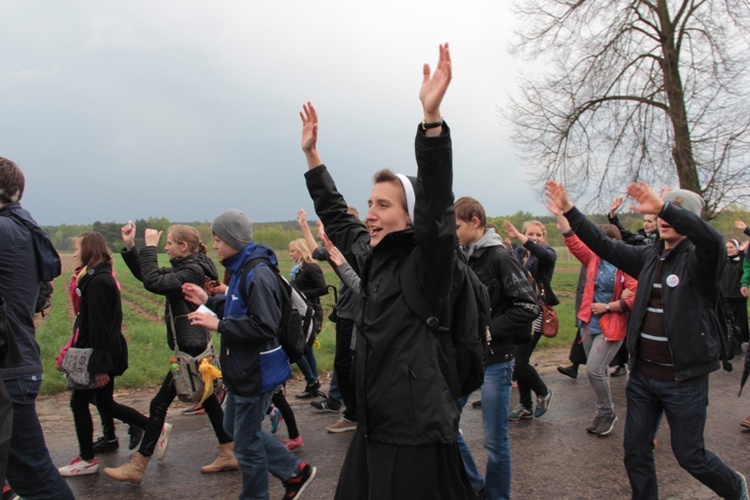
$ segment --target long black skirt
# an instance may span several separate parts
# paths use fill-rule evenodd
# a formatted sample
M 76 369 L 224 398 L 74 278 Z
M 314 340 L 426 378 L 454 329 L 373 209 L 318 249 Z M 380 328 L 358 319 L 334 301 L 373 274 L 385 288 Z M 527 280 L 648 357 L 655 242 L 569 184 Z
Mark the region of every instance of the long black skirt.
M 748 342 L 750 337 L 749 332 L 747 306 L 747 299 L 741 300 L 726 299 L 727 308 L 734 318 L 734 324 L 738 326 L 740 330 L 740 333 L 738 339 L 740 343 L 744 342 Z
M 446 500 L 472 500 L 476 498 L 469 481 L 457 444 L 438 444 L 418 446 L 399 446 L 367 441 L 362 433 L 357 431 L 353 437 L 341 470 L 335 500 L 403 500 L 425 499 Z

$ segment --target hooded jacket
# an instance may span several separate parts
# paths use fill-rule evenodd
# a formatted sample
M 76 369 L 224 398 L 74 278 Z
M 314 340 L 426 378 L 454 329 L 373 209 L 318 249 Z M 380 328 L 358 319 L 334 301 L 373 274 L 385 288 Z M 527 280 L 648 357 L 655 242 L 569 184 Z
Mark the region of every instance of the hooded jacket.
M 240 282 L 243 267 L 252 259 L 262 258 L 277 266 L 277 260 L 273 250 L 269 247 L 251 242 L 222 263 L 232 274 L 225 295 L 210 296 L 206 305 L 216 313 L 220 319 L 217 330 L 222 336 L 220 360 L 224 382 L 233 393 L 245 396 L 256 396 L 271 390 L 291 377 L 291 369 L 288 359 L 277 339 L 277 333 L 282 317 L 282 291 L 274 270 L 261 261 L 249 272 L 245 284 Z M 247 292 L 247 302 L 242 301 L 241 285 Z
M 218 279 L 218 273 L 213 261 L 204 254 L 198 253 L 181 258 L 175 258 L 170 261 L 172 267 L 159 267 L 156 246 L 147 246 L 139 250 L 135 247 L 128 251 L 124 249 L 121 253 L 127 265 L 135 277 L 143 283 L 145 289 L 155 294 L 165 296 L 165 310 L 164 317 L 167 328 L 167 339 L 170 349 L 174 349 L 173 322 L 178 330 L 174 332 L 180 350 L 192 356 L 200 355 L 207 347 L 207 334 L 204 328 L 190 327 L 185 315 L 197 309 L 195 305 L 186 301 L 182 292 L 182 284 L 192 283 L 203 287 L 207 276 L 212 280 Z
M 427 137 L 419 126 L 415 143 L 418 171 L 415 193 L 413 228 L 386 234 L 375 248 L 370 246 L 370 235 L 360 220 L 347 212 L 347 203 L 337 189 L 325 166 L 321 165 L 305 173 L 307 185 L 318 215 L 324 223 L 328 237 L 343 253 L 361 279 L 363 298 L 361 315 L 357 320 L 358 329 L 356 345 L 355 380 L 357 403 L 358 430 L 369 440 L 386 444 L 411 446 L 456 443 L 459 413 L 449 387 L 447 360 L 438 336 L 411 311 L 404 299 L 400 285 L 402 265 L 415 265 L 419 284 L 442 321 L 446 321 L 458 251 L 452 189 L 452 153 L 449 127 L 445 124 L 439 137 Z
M 687 237 L 665 256 L 662 284 L 662 294 L 665 330 L 672 355 L 676 380 L 685 380 L 707 374 L 719 368 L 720 345 L 718 329 L 712 318 L 712 311 L 716 306 L 719 287 L 719 274 L 726 258 L 726 251 L 721 235 L 698 216 L 667 202 L 659 216 L 671 225 L 674 230 Z M 645 316 L 657 267 L 664 250 L 663 239 L 650 246 L 635 246 L 619 244 L 604 235 L 598 227 L 589 221 L 575 207 L 564 214 L 576 234 L 593 252 L 625 272 L 638 278 L 637 291 L 629 321 L 626 343 L 630 356 L 629 366 L 632 370 L 638 355 L 638 343 L 641 325 Z
M 549 306 L 554 306 L 559 304 L 559 300 L 554 293 L 551 286 L 551 282 L 554 272 L 557 255 L 554 249 L 548 245 L 537 243 L 529 238 L 526 243 L 521 247 L 517 247 L 513 249 L 513 254 L 518 261 L 522 263 L 523 267 L 529 272 L 544 295 L 544 303 Z
M 487 365 L 513 360 L 514 344 L 524 344 L 531 339 L 532 324 L 541 311 L 533 288 L 520 264 L 502 244 L 502 239 L 493 228 L 487 228 L 483 236 L 468 249 L 469 266 L 488 290 L 491 310 L 490 329 L 492 338 L 488 360 Z
M 122 315 L 120 290 L 112 274 L 112 264 L 106 263 L 87 270 L 78 282 L 78 287 L 80 299 L 78 315 L 73 328 L 78 334 L 73 346 L 79 348 L 94 348 L 89 362 L 88 371 L 93 374 L 102 373 L 118 376 L 125 372 L 128 366 L 128 351 L 126 342 L 122 334 Z

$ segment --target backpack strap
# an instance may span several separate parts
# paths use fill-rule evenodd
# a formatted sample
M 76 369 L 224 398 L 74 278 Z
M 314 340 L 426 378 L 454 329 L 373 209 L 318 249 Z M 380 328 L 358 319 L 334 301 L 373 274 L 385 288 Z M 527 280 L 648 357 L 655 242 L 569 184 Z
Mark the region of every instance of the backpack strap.
M 240 285 L 239 287 L 242 300 L 246 305 L 248 298 L 248 290 L 246 284 L 247 278 L 250 272 L 260 263 L 264 263 L 278 275 L 279 273 L 278 268 L 272 264 L 270 260 L 262 257 L 258 257 L 250 260 L 243 267 L 240 276 Z

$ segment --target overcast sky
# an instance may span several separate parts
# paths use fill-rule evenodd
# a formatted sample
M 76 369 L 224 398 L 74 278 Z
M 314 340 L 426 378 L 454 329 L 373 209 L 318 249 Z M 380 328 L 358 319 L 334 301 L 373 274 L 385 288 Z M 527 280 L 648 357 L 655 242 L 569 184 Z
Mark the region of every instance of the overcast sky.
M 42 225 L 75 224 L 157 217 L 178 221 L 210 220 L 226 208 L 240 208 L 258 222 L 294 219 L 299 207 L 314 212 L 304 184 L 305 159 L 299 147 L 301 126 L 298 113 L 305 100 L 313 101 L 320 115 L 319 150 L 347 201 L 364 213 L 373 173 L 381 167 L 415 175 L 413 139 L 422 111 L 418 97 L 423 63 L 436 64 L 439 42 L 450 41 L 455 73 L 441 111 L 453 131 L 455 194 L 475 196 L 491 216 L 524 210 L 538 215 L 546 212 L 526 180 L 498 110 L 507 100 L 525 63 L 508 55 L 507 48 L 514 24 L 508 1 L 283 1 L 32 1 L 0 0 L 0 154 L 17 162 L 28 178 L 23 204 Z

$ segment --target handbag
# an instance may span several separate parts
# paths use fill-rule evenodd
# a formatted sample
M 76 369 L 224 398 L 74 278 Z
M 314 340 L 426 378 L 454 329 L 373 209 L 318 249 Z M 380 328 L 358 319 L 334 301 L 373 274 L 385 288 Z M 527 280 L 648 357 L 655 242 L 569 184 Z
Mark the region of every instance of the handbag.
M 67 378 L 67 390 L 86 390 L 95 389 L 98 387 L 94 376 L 89 372 L 88 367 L 90 359 L 93 353 L 93 348 L 82 348 L 70 347 L 63 358 L 62 366 Z
M 549 338 L 554 337 L 558 334 L 559 328 L 559 320 L 556 312 L 554 308 L 543 303 L 541 303 L 542 315 L 542 325 L 541 327 L 542 335 Z

